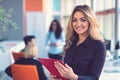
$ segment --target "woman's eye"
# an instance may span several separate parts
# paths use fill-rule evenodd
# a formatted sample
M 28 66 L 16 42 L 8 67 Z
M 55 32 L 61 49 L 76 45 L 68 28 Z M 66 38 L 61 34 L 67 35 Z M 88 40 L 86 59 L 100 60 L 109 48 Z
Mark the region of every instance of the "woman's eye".
M 79 21 L 84 22 L 88 20 L 84 18 L 82 18 L 78 20 L 76 19 L 71 20 L 74 22 L 81 20 Z
M 80 18 L 81 22 L 88 21 L 86 19 L 81 19 Z

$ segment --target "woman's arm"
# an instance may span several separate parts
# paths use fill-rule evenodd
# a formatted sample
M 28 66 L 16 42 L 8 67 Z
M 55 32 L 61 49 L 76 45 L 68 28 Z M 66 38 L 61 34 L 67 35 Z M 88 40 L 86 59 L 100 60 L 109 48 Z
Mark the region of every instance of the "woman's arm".
M 78 80 L 99 80 L 100 75 L 102 71 L 104 65 L 106 54 L 106 50 L 104 45 L 100 45 L 102 46 L 97 47 L 97 49 L 90 64 L 87 74 L 89 75 L 87 76 L 81 75 L 83 76 L 79 75 L 78 77 Z

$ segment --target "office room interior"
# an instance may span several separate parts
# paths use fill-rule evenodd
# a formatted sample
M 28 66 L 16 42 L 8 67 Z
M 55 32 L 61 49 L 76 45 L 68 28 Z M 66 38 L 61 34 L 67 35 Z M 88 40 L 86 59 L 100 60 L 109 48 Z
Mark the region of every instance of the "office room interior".
M 103 36 L 104 36 L 106 47 L 106 58 L 104 67 L 101 75 L 100 80 L 119 80 L 118 76 L 120 76 L 120 43 L 119 45 L 120 37 L 120 22 L 119 24 L 120 18 L 120 0 L 0 0 L 0 80 L 12 80 L 11 78 L 6 75 L 4 71 L 5 71 L 6 67 L 13 63 L 14 63 L 14 58 L 13 60 L 12 52 L 20 52 L 25 46 L 24 42 L 23 41 L 23 37 L 26 35 L 35 35 L 39 51 L 38 57 L 46 58 L 49 56 L 48 55 L 45 43 L 46 33 L 48 32 L 49 26 L 51 22 L 53 19 L 57 19 L 60 23 L 62 27 L 64 33 L 66 32 L 66 28 L 68 24 L 68 21 L 72 12 L 73 8 L 77 5 L 81 5 L 85 4 L 90 6 L 93 10 L 96 16 L 100 26 L 100 31 Z M 49 76 L 47 69 L 46 71 L 45 69 L 47 76 Z

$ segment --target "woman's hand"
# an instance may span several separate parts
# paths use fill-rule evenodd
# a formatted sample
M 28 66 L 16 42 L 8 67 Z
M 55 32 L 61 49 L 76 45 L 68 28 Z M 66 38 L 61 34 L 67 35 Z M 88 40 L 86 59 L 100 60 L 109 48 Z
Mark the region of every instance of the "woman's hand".
M 56 43 L 50 43 L 49 47 L 50 46 L 56 47 Z
M 78 78 L 78 77 L 73 71 L 71 67 L 66 64 L 65 65 L 65 66 L 57 61 L 55 62 L 55 66 L 58 71 L 63 78 L 66 78 L 72 80 L 77 80 Z
M 50 43 L 50 46 L 57 47 L 57 46 L 61 46 L 61 43 L 59 42 L 55 43 Z

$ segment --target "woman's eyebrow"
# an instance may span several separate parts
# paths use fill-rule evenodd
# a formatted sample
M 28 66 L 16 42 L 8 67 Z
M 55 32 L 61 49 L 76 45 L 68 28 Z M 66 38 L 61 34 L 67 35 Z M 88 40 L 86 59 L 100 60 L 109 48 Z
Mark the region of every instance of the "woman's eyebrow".
M 86 17 L 80 17 L 82 18 L 77 18 L 80 19 L 86 19 Z M 73 17 L 73 19 L 78 19 L 75 17 Z

